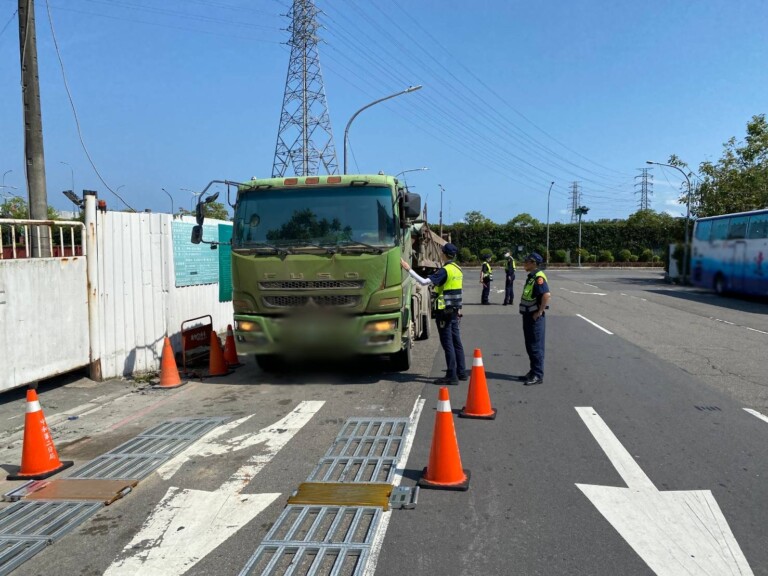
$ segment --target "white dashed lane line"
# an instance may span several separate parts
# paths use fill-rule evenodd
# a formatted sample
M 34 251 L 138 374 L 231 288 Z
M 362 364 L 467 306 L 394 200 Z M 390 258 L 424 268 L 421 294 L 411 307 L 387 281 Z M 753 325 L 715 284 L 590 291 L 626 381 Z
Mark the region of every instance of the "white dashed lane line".
M 768 332 L 746 326 L 741 325 L 725 320 L 714 317 L 708 317 L 710 320 L 732 326 L 737 326 L 735 327 L 743 328 L 750 331 L 768 335 Z
M 610 335 L 613 335 L 613 333 L 594 322 L 583 316 L 579 314 L 575 315 L 581 318 L 594 326 L 604 332 Z
M 762 420 L 766 422 L 768 422 L 768 416 L 764 415 L 761 413 L 755 410 L 747 408 L 744 408 L 745 411 Z

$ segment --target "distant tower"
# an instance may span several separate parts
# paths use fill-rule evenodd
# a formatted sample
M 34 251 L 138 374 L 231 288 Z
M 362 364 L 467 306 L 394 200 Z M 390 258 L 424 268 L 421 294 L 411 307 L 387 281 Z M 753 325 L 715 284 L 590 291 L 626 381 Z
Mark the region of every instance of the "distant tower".
M 317 18 L 318 11 L 313 0 L 293 0 L 293 5 L 288 15 L 292 21 L 288 29 L 291 34 L 289 43 L 291 50 L 272 173 L 273 177 L 285 176 L 290 164 L 294 174 L 299 176 L 316 175 L 322 170 L 329 174 L 338 174 L 338 165 L 324 89 L 318 51 Z
M 581 194 L 579 190 L 579 184 L 576 180 L 572 183 L 571 198 L 571 223 L 574 223 L 578 221 L 578 215 L 577 210 L 581 204 Z
M 650 197 L 653 193 L 652 187 L 653 185 L 653 176 L 650 172 L 651 168 L 640 168 L 641 174 L 635 177 L 635 179 L 641 178 L 641 180 L 635 183 L 635 187 L 640 189 L 634 193 L 640 194 L 640 200 L 638 206 L 638 210 L 650 210 Z

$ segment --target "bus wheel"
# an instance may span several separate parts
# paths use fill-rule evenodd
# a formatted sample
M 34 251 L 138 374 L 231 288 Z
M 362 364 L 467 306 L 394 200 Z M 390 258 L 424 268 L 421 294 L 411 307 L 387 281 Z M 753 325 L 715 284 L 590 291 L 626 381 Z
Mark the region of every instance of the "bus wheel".
M 726 280 L 723 274 L 719 273 L 715 276 L 714 283 L 714 290 L 717 294 L 723 296 L 726 292 Z

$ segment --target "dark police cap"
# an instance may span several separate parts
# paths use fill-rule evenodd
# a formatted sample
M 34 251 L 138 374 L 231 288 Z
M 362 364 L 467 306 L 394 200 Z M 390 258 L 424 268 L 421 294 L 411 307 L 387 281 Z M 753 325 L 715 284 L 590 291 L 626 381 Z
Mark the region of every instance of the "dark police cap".
M 525 261 L 529 261 L 534 262 L 537 264 L 541 264 L 543 261 L 543 259 L 541 255 L 535 252 L 533 252 L 526 257 Z
M 450 243 L 446 243 L 442 248 L 442 252 L 447 255 L 452 256 L 454 256 L 458 254 L 458 249 L 454 244 Z

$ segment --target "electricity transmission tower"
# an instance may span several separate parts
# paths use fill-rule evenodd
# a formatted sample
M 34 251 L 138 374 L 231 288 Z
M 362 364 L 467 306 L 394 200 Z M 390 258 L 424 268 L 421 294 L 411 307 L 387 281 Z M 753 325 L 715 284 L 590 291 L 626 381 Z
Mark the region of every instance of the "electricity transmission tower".
M 577 211 L 580 205 L 581 195 L 579 189 L 579 184 L 576 180 L 572 183 L 571 196 L 571 223 L 575 223 L 578 219 L 578 213 Z
M 651 206 L 650 203 L 650 197 L 653 193 L 652 187 L 653 185 L 653 176 L 650 172 L 651 168 L 640 168 L 641 174 L 635 177 L 635 179 L 641 179 L 640 181 L 635 183 L 635 187 L 640 189 L 634 193 L 640 194 L 640 200 L 638 206 L 638 210 L 649 210 Z
M 296 176 L 317 175 L 323 168 L 327 174 L 338 174 L 338 165 L 319 60 L 317 31 L 319 27 L 317 19 L 318 11 L 313 0 L 294 0 L 290 12 L 291 23 L 288 30 L 292 35 L 288 43 L 291 50 L 272 173 L 273 177 L 284 176 L 290 165 Z

